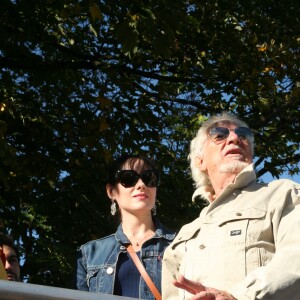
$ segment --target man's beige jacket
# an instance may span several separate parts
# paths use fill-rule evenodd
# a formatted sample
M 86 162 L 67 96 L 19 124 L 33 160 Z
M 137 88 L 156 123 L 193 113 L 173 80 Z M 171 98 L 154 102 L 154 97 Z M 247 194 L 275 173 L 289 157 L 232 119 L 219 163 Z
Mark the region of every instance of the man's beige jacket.
M 175 239 L 165 252 L 163 261 L 162 286 L 163 300 L 174 300 L 189 299 L 192 295 L 173 286 L 172 282 L 180 273 L 189 279 L 199 282 L 204 285 L 226 291 L 230 293 L 239 300 L 265 299 L 300 300 L 300 185 L 290 180 L 276 180 L 267 184 L 257 183 L 253 165 L 249 165 L 236 178 L 235 182 L 227 187 L 219 197 L 202 210 L 199 218 L 182 228 Z

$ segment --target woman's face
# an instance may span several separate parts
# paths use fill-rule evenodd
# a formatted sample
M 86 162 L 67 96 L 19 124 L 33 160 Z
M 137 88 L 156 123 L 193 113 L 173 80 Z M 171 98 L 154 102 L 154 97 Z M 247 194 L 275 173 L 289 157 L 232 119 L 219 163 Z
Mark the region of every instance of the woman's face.
M 148 187 L 143 181 L 140 177 L 135 184 L 131 187 L 125 187 L 119 182 L 114 186 L 108 184 L 106 187 L 108 196 L 111 200 L 115 200 L 118 204 L 122 217 L 125 214 L 131 214 L 138 215 L 151 214 L 151 210 L 155 204 L 156 195 L 157 187 Z M 123 164 L 122 170 L 133 170 L 140 174 L 145 171 L 150 170 L 150 168 L 147 168 L 142 160 L 136 160 L 132 166 L 127 163 Z

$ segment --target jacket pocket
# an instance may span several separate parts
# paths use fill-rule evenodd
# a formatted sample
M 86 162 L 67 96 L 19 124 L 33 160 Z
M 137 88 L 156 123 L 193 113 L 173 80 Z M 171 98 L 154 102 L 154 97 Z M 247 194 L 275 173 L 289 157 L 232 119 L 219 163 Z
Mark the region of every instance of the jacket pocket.
M 88 288 L 89 286 L 89 291 L 94 292 L 98 292 L 112 294 L 113 292 L 113 286 L 115 271 L 115 266 L 111 265 L 105 265 L 103 266 L 95 267 L 88 269 L 87 274 L 87 279 L 86 277 Z
M 248 208 L 244 210 L 233 211 L 226 214 L 218 223 L 219 227 L 223 233 L 224 242 L 223 246 L 230 246 L 240 245 L 244 244 L 246 248 L 257 241 L 263 229 L 266 213 L 267 212 L 260 209 L 254 208 Z

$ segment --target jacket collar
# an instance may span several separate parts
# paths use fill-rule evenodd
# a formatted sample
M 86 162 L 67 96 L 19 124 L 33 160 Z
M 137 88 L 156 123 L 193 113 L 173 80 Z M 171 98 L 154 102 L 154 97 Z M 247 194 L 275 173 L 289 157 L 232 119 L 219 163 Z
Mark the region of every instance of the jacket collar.
M 228 193 L 232 193 L 232 190 L 237 189 L 241 189 L 247 186 L 252 182 L 256 180 L 256 176 L 254 168 L 254 164 L 250 164 L 239 173 L 236 177 L 234 183 L 228 185 L 221 195 L 208 206 L 204 208 L 201 212 L 200 216 L 192 222 L 183 226 L 171 245 L 172 248 L 175 248 L 175 246 L 183 241 L 191 239 L 200 229 L 208 211 L 210 209 L 215 205 L 215 201 L 219 201 L 221 197 L 225 197 Z M 203 196 L 202 194 L 199 195 Z
M 176 233 L 171 231 L 168 229 L 163 225 L 162 224 L 157 217 L 153 217 L 153 219 L 155 226 L 156 229 L 155 234 L 153 237 L 154 238 L 160 238 L 165 239 L 171 241 L 175 238 Z M 123 231 L 122 224 L 120 224 L 116 232 L 115 237 L 118 242 L 122 244 L 129 244 L 130 242 L 126 235 L 125 235 Z
M 225 193 L 230 188 L 231 190 L 236 188 L 238 189 L 242 188 L 246 186 L 251 182 L 256 180 L 256 178 L 255 167 L 254 162 L 243 169 L 236 177 L 233 183 L 227 186 L 225 190 L 223 192 L 219 197 Z M 196 196 L 200 196 L 206 200 L 210 202 L 209 199 L 209 193 L 204 186 L 202 186 L 195 190 L 195 191 L 192 196 L 192 200 L 194 201 Z

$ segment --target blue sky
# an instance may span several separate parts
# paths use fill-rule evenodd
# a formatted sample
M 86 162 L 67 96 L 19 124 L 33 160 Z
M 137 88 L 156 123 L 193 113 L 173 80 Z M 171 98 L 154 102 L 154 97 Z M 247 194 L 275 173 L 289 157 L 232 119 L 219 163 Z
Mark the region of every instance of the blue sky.
M 289 179 L 294 181 L 298 183 L 300 183 L 300 174 L 292 176 L 291 176 L 286 173 L 285 173 L 280 176 L 280 179 Z M 277 179 L 278 178 L 273 178 L 270 173 L 267 173 L 261 177 L 262 180 L 267 183 L 268 182 L 272 181 Z

